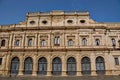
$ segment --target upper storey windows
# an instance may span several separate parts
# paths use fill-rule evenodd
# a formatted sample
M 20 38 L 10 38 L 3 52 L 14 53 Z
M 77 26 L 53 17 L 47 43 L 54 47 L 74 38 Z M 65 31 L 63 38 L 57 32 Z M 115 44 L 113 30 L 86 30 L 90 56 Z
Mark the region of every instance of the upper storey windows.
M 15 45 L 16 46 L 20 46 L 20 40 L 16 40 Z
M 28 46 L 32 46 L 33 45 L 33 41 L 34 40 L 30 39 L 28 41 Z
M 44 39 L 42 40 L 41 41 L 41 46 L 46 46 L 46 40 Z
M 88 39 L 84 38 L 82 40 L 82 46 L 86 46 L 87 44 L 87 40 Z
M 1 47 L 5 47 L 6 43 L 6 40 L 4 38 L 1 42 Z
M 74 43 L 72 39 L 69 39 L 68 42 L 68 46 L 73 46 Z
M 100 40 L 99 39 L 95 39 L 95 45 L 98 46 L 100 45 Z
M 60 36 L 55 36 L 54 39 L 54 46 L 60 46 Z
M 111 40 L 112 42 L 112 46 L 116 46 L 116 41 L 113 37 Z

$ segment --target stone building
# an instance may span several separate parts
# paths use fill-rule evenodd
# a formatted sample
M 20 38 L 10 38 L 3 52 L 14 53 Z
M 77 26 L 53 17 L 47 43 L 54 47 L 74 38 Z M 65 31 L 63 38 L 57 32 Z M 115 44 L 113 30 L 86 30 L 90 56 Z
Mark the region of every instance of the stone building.
M 89 75 L 87 76 L 109 75 L 116 75 L 116 76 L 120 75 L 120 23 L 103 23 L 97 22 L 91 19 L 90 20 L 90 16 L 89 12 L 73 11 L 53 11 L 49 12 L 27 13 L 26 18 L 26 20 L 18 24 L 6 25 L 1 25 L 0 28 L 0 75 L 3 76 L 57 76 L 82 76 Z

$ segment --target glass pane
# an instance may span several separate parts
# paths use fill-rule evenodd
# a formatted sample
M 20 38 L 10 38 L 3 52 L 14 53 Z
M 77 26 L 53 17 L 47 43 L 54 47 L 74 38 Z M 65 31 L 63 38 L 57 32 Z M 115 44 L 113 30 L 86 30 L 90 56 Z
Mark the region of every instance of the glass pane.
M 105 64 L 104 66 L 105 62 L 104 64 L 104 58 L 100 57 L 97 57 L 96 60 L 96 66 L 97 74 L 104 74 L 105 72 Z
M 13 74 L 18 74 L 19 68 L 19 60 L 16 56 L 15 58 L 13 58 L 11 62 L 11 66 L 10 73 Z
M 53 75 L 60 75 L 61 74 L 62 66 L 61 59 L 57 57 L 58 58 L 54 58 L 52 62 L 52 69 Z

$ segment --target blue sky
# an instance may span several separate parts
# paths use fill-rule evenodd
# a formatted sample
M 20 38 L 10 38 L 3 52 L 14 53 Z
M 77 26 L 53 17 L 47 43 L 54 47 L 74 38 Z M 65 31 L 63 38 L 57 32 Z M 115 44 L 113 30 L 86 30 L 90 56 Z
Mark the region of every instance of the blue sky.
M 77 10 L 84 11 L 89 11 L 90 13 L 91 18 L 99 22 L 120 22 L 120 0 L 0 0 L 0 25 L 15 24 L 19 23 L 20 22 L 25 20 L 26 13 L 29 12 L 42 12 L 40 11 L 44 12 L 54 10 L 65 10 L 70 11 L 68 10 L 73 11 Z

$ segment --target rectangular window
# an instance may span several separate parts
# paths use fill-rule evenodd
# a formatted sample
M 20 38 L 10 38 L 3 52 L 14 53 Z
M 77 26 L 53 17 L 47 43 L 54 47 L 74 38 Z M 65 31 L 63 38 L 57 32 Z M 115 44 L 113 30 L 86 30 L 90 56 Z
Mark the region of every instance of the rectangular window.
M 2 63 L 2 58 L 0 58 L 0 66 Z
M 54 38 L 54 45 L 56 46 L 60 46 L 60 37 L 58 36 Z
M 115 65 L 119 65 L 119 59 L 118 58 L 114 58 L 115 62 Z

